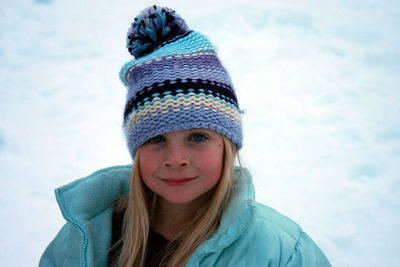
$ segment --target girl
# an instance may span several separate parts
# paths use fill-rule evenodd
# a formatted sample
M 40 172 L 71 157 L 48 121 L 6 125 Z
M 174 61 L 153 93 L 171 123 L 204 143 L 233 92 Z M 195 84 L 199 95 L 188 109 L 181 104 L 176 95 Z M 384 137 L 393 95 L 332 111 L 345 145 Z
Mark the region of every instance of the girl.
M 101 170 L 56 190 L 56 198 L 67 223 L 47 248 L 40 261 L 40 266 L 308 266 L 330 266 L 328 260 L 317 246 L 297 224 L 272 209 L 254 201 L 254 189 L 251 177 L 246 169 L 234 166 L 234 161 L 242 144 L 241 114 L 232 83 L 209 40 L 202 34 L 189 30 L 182 18 L 171 9 L 154 6 L 141 12 L 135 19 L 128 32 L 127 49 L 136 58 L 124 65 L 120 73 L 120 78 L 128 89 L 124 115 L 124 126 L 129 150 L 134 161 L 133 166 L 118 166 Z

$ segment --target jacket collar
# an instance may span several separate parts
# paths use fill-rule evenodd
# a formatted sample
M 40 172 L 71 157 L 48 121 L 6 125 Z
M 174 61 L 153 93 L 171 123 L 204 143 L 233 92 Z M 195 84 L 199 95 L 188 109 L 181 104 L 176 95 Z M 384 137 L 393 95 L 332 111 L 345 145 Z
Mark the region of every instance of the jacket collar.
M 59 188 L 55 190 L 57 200 L 63 215 L 66 220 L 74 224 L 81 230 L 84 237 L 84 241 L 82 245 L 82 258 L 87 258 L 86 254 L 88 243 L 88 230 L 85 224 L 90 220 L 110 207 L 114 201 L 129 191 L 129 184 L 132 167 L 132 165 L 112 167 L 100 170 L 87 177 L 75 181 Z M 234 175 L 235 179 L 232 197 L 224 212 L 219 226 L 216 232 L 208 240 L 198 247 L 190 259 L 188 265 L 196 265 L 206 254 L 219 251 L 228 246 L 232 243 L 246 230 L 254 215 L 255 208 L 254 203 L 255 195 L 254 188 L 251 176 L 248 170 L 244 168 L 235 167 Z M 106 231 L 111 231 L 111 229 L 103 229 Z
M 80 246 L 80 260 L 81 266 L 101 266 L 106 265 L 106 257 L 104 257 L 108 250 L 111 236 L 112 203 L 129 190 L 129 180 L 132 166 L 128 165 L 126 166 L 117 166 L 100 170 L 85 178 L 80 179 L 55 190 L 56 197 L 63 215 L 66 220 L 77 227 L 82 235 L 82 240 L 79 242 Z
M 109 207 L 117 199 L 129 191 L 129 182 L 131 173 L 132 165 L 125 165 L 123 166 L 115 166 L 97 171 L 87 177 L 76 180 L 55 190 L 57 200 L 65 218 L 69 217 L 80 220 L 89 220 Z M 250 211 L 254 205 L 255 194 L 252 179 L 248 170 L 244 168 L 235 167 L 234 174 L 235 178 L 233 196 L 226 209 L 222 217 L 218 231 L 223 231 L 229 229 L 233 223 L 243 220 L 243 216 L 239 215 L 242 212 Z M 221 239 L 217 236 L 213 236 L 212 240 Z M 252 212 L 247 215 L 251 216 Z M 219 241 L 220 244 L 225 242 Z
M 55 190 L 56 197 L 64 217 L 69 221 L 72 220 L 85 221 L 89 220 L 109 207 L 117 199 L 122 195 L 128 192 L 129 188 L 129 183 L 132 165 L 126 165 L 124 166 L 116 166 L 99 170 L 87 177 L 74 181 Z

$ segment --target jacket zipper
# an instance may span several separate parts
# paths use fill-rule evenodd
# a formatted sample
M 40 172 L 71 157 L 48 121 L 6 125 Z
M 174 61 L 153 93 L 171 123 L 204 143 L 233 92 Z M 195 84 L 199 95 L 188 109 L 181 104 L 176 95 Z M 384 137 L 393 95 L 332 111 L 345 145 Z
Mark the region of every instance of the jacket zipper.
M 87 266 L 86 257 L 86 253 L 88 241 L 88 235 L 86 230 L 84 226 L 80 223 L 70 216 L 64 207 L 64 202 L 62 197 L 61 194 L 62 193 L 60 189 L 56 189 L 55 191 L 55 195 L 63 216 L 66 220 L 76 226 L 82 232 L 83 236 L 83 243 L 81 248 L 80 261 L 82 267 L 86 267 Z

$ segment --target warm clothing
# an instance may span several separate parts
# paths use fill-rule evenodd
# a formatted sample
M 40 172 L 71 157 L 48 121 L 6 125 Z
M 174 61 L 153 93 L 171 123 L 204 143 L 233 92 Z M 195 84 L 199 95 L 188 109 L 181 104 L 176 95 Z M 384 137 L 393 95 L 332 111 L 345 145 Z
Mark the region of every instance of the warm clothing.
M 251 177 L 246 169 L 242 169 L 240 178 L 236 178 L 233 196 L 224 212 L 218 229 L 211 237 L 196 249 L 186 266 L 244 266 L 248 267 L 257 266 L 290 266 L 319 267 L 330 266 L 329 261 L 317 246 L 310 238 L 296 223 L 268 207 L 254 201 L 254 188 Z M 39 263 L 39 267 L 52 266 L 105 266 L 107 262 L 107 255 L 111 241 L 111 228 L 113 209 L 113 202 L 128 191 L 130 175 L 132 166 L 128 165 L 112 167 L 98 171 L 87 177 L 71 183 L 56 190 L 56 197 L 63 215 L 68 222 L 61 230 L 45 251 Z M 238 177 L 239 169 L 235 169 L 235 177 Z
M 240 107 L 231 78 L 217 54 L 217 50 L 206 35 L 190 29 L 184 20 L 173 10 L 167 7 L 152 6 L 145 9 L 134 19 L 129 28 L 126 40 L 128 51 L 135 57 L 121 67 L 120 76 L 121 80 L 127 88 L 127 95 L 123 118 L 123 126 L 126 138 L 126 142 L 132 158 L 135 157 L 137 148 L 153 137 L 175 131 L 199 128 L 212 130 L 222 134 L 234 143 L 240 150 L 243 141 L 242 124 Z

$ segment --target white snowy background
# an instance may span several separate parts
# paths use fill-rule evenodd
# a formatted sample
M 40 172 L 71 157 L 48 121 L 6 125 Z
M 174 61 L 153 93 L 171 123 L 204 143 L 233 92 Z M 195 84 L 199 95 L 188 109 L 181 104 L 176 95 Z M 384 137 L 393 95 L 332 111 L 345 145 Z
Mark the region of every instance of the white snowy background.
M 156 1 L 174 9 L 185 18 L 191 28 L 206 34 L 218 48 L 220 57 L 232 76 L 242 108 L 246 110 L 244 117 L 244 147 L 241 155 L 244 163 L 253 173 L 258 201 L 265 203 L 298 222 L 323 250 L 334 266 L 400 266 L 400 1 L 333 1 L 302 0 L 290 1 Z M 36 266 L 43 251 L 64 223 L 53 194 L 55 188 L 104 167 L 130 163 L 121 128 L 126 90 L 118 78 L 120 67 L 131 58 L 125 47 L 126 32 L 132 20 L 140 10 L 152 5 L 154 1 L 0 0 L 0 266 Z

